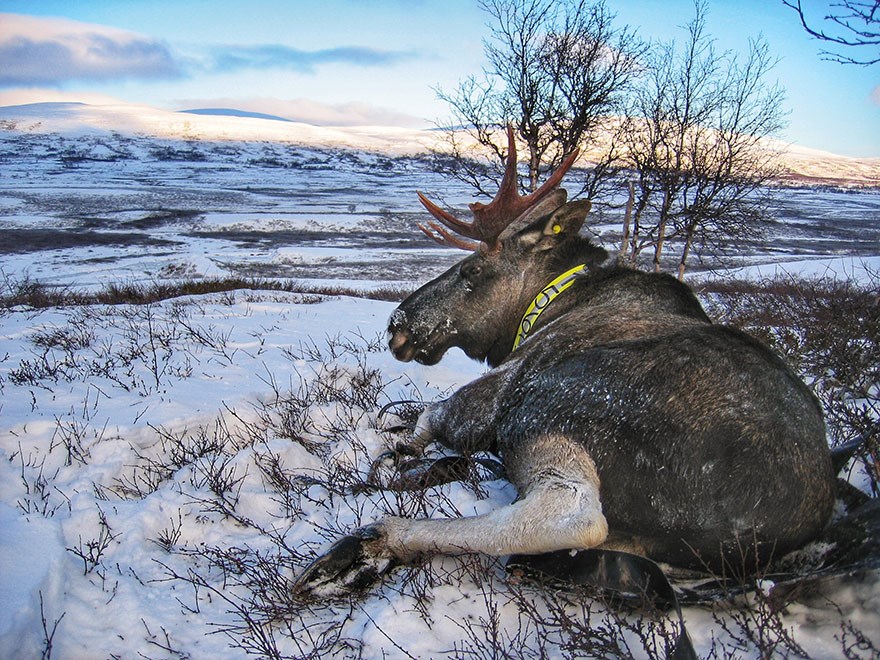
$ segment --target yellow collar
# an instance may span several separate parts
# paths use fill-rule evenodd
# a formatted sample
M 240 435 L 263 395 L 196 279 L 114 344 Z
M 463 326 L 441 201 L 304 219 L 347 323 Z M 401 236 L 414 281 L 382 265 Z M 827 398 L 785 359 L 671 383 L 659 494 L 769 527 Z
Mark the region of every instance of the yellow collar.
M 550 282 L 535 298 L 527 309 L 520 323 L 512 350 L 516 350 L 521 343 L 527 338 L 539 316 L 550 304 L 560 294 L 572 285 L 579 274 L 588 269 L 584 263 L 565 272 Z

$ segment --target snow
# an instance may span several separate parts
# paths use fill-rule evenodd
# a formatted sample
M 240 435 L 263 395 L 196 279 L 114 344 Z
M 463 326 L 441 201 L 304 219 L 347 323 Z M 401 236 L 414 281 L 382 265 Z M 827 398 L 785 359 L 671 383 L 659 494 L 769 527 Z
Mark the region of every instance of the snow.
M 295 657 L 325 644 L 341 657 L 443 657 L 486 638 L 494 616 L 512 649 L 524 651 L 541 642 L 524 623 L 520 593 L 491 559 L 435 558 L 422 567 L 398 569 L 373 589 L 349 602 L 324 602 L 291 610 L 286 584 L 342 533 L 388 514 L 445 516 L 480 514 L 511 502 L 516 494 L 505 481 L 439 486 L 424 496 L 345 491 L 347 470 L 363 477 L 372 460 L 398 439 L 377 416 L 378 406 L 393 399 L 435 400 L 478 376 L 485 369 L 454 350 L 435 367 L 396 363 L 385 346 L 385 326 L 395 304 L 352 297 L 241 290 L 230 293 L 185 297 L 144 306 L 96 306 L 0 311 L 0 658 L 39 658 L 50 645 L 53 657 L 235 658 L 247 655 L 256 630 L 270 630 L 279 651 Z M 415 190 L 438 190 L 455 205 L 469 200 L 465 189 L 441 181 L 404 157 L 387 164 L 381 155 L 409 156 L 422 150 L 425 134 L 377 128 L 325 129 L 257 119 L 175 114 L 148 108 L 44 105 L 0 110 L 0 117 L 22 124 L 3 133 L 0 190 L 2 231 L 61 232 L 70 245 L 25 246 L 23 233 L 4 244 L 2 280 L 28 276 L 58 287 L 98 288 L 105 283 L 208 276 L 264 267 L 269 275 L 370 290 L 391 283 L 414 288 L 458 257 L 427 242 L 414 230 Z M 784 209 L 802 224 L 781 226 L 774 249 L 748 255 L 742 275 L 761 278 L 777 272 L 861 277 L 880 268 L 877 246 L 860 241 L 876 222 L 877 192 L 796 191 Z M 880 580 L 838 583 L 820 598 L 788 607 L 781 620 L 813 657 L 840 657 L 841 621 L 846 619 L 880 646 Z M 707 653 L 715 640 L 731 640 L 705 608 L 686 608 L 685 616 L 698 651 Z M 246 616 L 261 614 L 274 597 L 291 627 L 259 620 L 249 629 Z M 606 610 L 596 605 L 595 620 L 608 626 Z M 103 240 L 75 243 L 87 230 Z M 844 229 L 863 226 L 851 243 Z M 264 592 L 248 581 L 262 574 Z M 284 489 L 276 479 L 307 485 Z
M 55 602 L 63 598 L 59 579 L 63 573 L 65 553 L 57 526 L 39 516 L 30 517 L 22 516 L 20 512 L 3 502 L 0 506 L 0 527 L 3 531 L 4 542 L 0 547 L 0 569 L 4 578 L 0 583 L 0 609 L 4 614 L 0 622 L 0 656 L 10 658 L 16 655 L 15 649 L 23 640 L 34 639 L 40 615 L 37 594 L 43 594 L 46 601 Z M 29 654 L 33 656 L 39 655 L 41 649 L 39 643 L 27 644 Z
M 163 581 L 163 564 L 177 559 L 156 544 L 163 531 L 182 515 L 180 547 L 194 549 L 204 545 L 266 545 L 260 535 L 202 511 L 204 463 L 181 465 L 173 476 L 142 497 L 100 497 L 95 494 L 145 484 L 152 462 L 168 459 L 164 443 L 180 435 L 240 436 L 259 425 L 259 412 L 283 392 L 297 391 L 324 369 L 323 363 L 289 356 L 303 345 L 319 347 L 339 334 L 355 344 L 381 336 L 393 304 L 350 298 L 303 302 L 303 296 L 240 291 L 233 295 L 174 300 L 139 311 L 123 308 L 8 311 L 2 318 L 2 429 L 0 433 L 3 556 L 3 603 L 0 619 L 0 656 L 9 658 L 38 656 L 44 641 L 38 602 L 42 593 L 50 625 L 63 614 L 52 648 L 62 658 L 90 657 L 96 648 L 104 655 L 151 653 L 144 631 L 167 631 L 174 643 L 196 655 L 229 657 L 225 638 L 205 636 L 213 622 L 226 619 L 223 607 L 202 606 L 203 614 L 181 617 L 182 586 Z M 308 475 L 321 467 L 314 457 L 292 442 L 269 436 L 263 443 L 233 453 L 227 467 L 242 478 L 237 512 L 268 527 L 278 526 L 277 505 L 265 488 L 255 461 L 271 453 L 286 466 Z M 387 396 L 409 398 L 414 385 L 429 399 L 478 374 L 481 368 L 460 355 L 437 370 L 401 366 L 383 351 L 367 354 L 371 368 L 381 369 L 383 380 L 400 382 L 387 390 Z M 41 364 L 34 340 L 74 328 L 89 336 L 78 350 L 54 350 L 51 364 L 68 363 L 51 378 L 17 385 L 15 373 L 25 364 Z M 85 561 L 74 552 L 101 538 L 100 516 L 105 515 L 113 537 L 99 563 L 84 575 Z M 316 549 L 326 544 L 306 520 L 286 533 L 289 543 Z M 355 428 L 374 456 L 384 447 L 382 435 L 365 419 Z M 314 426 L 322 429 L 347 413 L 328 403 L 311 411 Z M 332 450 L 334 463 L 363 463 L 364 457 L 342 440 Z M 451 496 L 458 510 L 472 513 L 487 508 L 462 488 Z M 172 323 L 198 329 L 203 345 L 173 335 Z M 369 520 L 343 511 L 336 525 L 349 529 Z M 491 502 L 498 506 L 511 500 L 510 488 L 499 482 Z M 150 340 L 166 347 L 137 353 Z
M 320 127 L 297 122 L 280 122 L 272 119 L 207 115 L 168 111 L 148 106 L 122 103 L 97 105 L 59 102 L 55 103 L 38 103 L 0 108 L 0 117 L 21 122 L 31 122 L 27 125 L 35 130 L 62 133 L 89 133 L 97 135 L 108 133 L 108 126 L 117 131 L 199 140 L 287 141 L 309 146 L 340 146 L 400 155 L 420 153 L 436 141 L 430 132 L 403 128 L 374 126 L 354 127 Z
M 105 134 L 110 130 L 164 137 L 183 137 L 190 140 L 238 140 L 295 142 L 300 145 L 345 147 L 399 156 L 423 153 L 432 148 L 442 148 L 440 134 L 430 130 L 375 126 L 327 127 L 260 117 L 175 112 L 105 99 L 103 103 L 51 102 L 0 107 L 0 118 L 20 123 L 30 130 L 45 132 Z M 880 158 L 851 158 L 803 146 L 770 141 L 771 148 L 784 154 L 785 168 L 793 181 L 837 184 L 849 181 L 861 185 L 880 185 Z M 463 145 L 470 138 L 462 135 Z M 581 158 L 589 159 L 588 153 Z
M 859 257 L 819 258 L 808 260 L 786 261 L 770 264 L 764 264 L 742 268 L 732 269 L 728 272 L 739 279 L 760 280 L 782 278 L 826 278 L 830 280 L 845 280 L 849 279 L 859 282 L 865 282 L 870 280 L 870 275 L 880 273 L 880 257 L 866 257 Z

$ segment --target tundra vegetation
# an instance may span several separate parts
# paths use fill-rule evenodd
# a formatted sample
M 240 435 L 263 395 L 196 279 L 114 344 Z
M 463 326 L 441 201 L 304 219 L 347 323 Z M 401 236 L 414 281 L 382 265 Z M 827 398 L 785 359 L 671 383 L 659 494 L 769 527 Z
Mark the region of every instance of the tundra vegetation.
M 5 320 L 28 316 L 30 354 L 5 356 L 2 394 L 7 406 L 22 392 L 31 391 L 36 413 L 79 383 L 85 398 L 77 409 L 58 415 L 51 448 L 30 446 L 24 434 L 10 459 L 17 476 L 18 508 L 30 516 L 77 520 L 80 532 L 66 549 L 97 599 L 124 603 L 130 590 L 151 591 L 157 610 L 142 616 L 140 640 L 92 640 L 111 655 L 135 648 L 148 657 L 191 658 L 202 634 L 222 635 L 236 653 L 270 658 L 375 657 L 377 648 L 406 657 L 424 654 L 423 640 L 441 631 L 448 657 L 663 657 L 677 629 L 652 610 L 607 601 L 606 595 L 586 587 L 560 590 L 510 578 L 496 559 L 475 555 L 442 558 L 403 567 L 370 594 L 338 599 L 298 599 L 289 583 L 329 543 L 353 527 L 387 515 L 453 517 L 509 502 L 507 489 L 474 460 L 463 481 L 434 488 L 418 484 L 405 491 L 376 490 L 366 477 L 375 454 L 400 439 L 375 414 L 390 399 L 431 400 L 448 393 L 389 373 L 384 337 L 341 335 L 293 343 L 268 326 L 251 338 L 238 331 L 261 304 L 290 310 L 309 302 L 312 309 L 334 305 L 326 296 L 250 289 L 179 298 L 170 286 L 166 298 L 133 305 L 127 295 L 98 303 L 73 297 L 41 310 L 24 305 L 20 288 L 32 291 L 40 285 L 7 277 L 2 297 Z M 880 276 L 865 283 L 820 279 L 705 283 L 699 293 L 712 316 L 739 326 L 783 352 L 819 395 L 834 443 L 875 428 L 880 399 L 877 389 L 880 316 L 876 295 Z M 819 657 L 833 644 L 842 658 L 876 657 L 879 642 L 863 632 L 859 613 L 848 601 L 773 591 L 759 574 L 747 582 L 748 594 L 685 608 L 691 630 L 711 631 L 694 641 L 705 657 Z M 131 443 L 101 426 L 99 413 L 108 395 L 158 406 L 169 391 L 219 364 L 258 372 L 264 394 L 251 409 L 230 410 L 222 419 L 182 429 L 153 424 L 151 441 L 130 447 L 118 470 L 95 473 L 105 451 Z M 78 623 L 47 593 L 41 604 L 45 657 L 51 657 Z M 851 465 L 852 480 L 878 496 L 877 437 L 873 437 Z M 160 522 L 148 539 L 124 528 L 133 506 L 148 508 Z M 396 602 L 411 634 L 400 635 L 400 621 L 374 618 L 389 600 Z M 270 371 L 260 371 L 259 363 L 281 346 L 285 358 Z M 802 626 L 804 616 L 835 622 L 818 633 Z M 467 615 L 451 621 L 445 616 L 450 602 L 466 605 Z M 84 487 L 94 489 L 94 506 L 83 508 Z M 816 634 L 827 641 L 817 656 Z M 187 620 L 184 630 L 170 622 Z

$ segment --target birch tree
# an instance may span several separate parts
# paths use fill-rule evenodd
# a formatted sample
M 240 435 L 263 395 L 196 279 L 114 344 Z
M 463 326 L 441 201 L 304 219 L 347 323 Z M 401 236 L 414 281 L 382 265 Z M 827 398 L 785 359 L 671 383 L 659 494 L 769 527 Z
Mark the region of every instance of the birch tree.
M 438 91 L 438 96 L 449 104 L 453 115 L 450 125 L 461 129 L 447 131 L 452 157 L 439 160 L 443 171 L 472 185 L 481 193 L 490 194 L 497 180 L 498 170 L 481 165 L 479 155 L 487 156 L 500 166 L 506 155 L 503 151 L 505 125 L 512 124 L 528 158 L 524 189 L 535 190 L 543 176 L 557 167 L 563 157 L 579 146 L 592 143 L 603 132 L 609 117 L 619 113 L 644 48 L 631 31 L 613 27 L 613 16 L 602 1 L 591 3 L 586 0 L 479 0 L 480 7 L 489 17 L 489 36 L 484 43 L 487 65 L 483 77 L 469 76 L 453 92 Z M 594 194 L 600 181 L 611 173 L 615 158 L 611 148 L 592 170 L 593 178 L 584 185 L 588 194 Z
M 718 53 L 706 31 L 706 4 L 698 1 L 694 19 L 686 26 L 687 36 L 682 46 L 673 42 L 655 46 L 628 113 L 628 128 L 624 133 L 627 166 L 634 172 L 635 189 L 627 252 L 630 263 L 637 263 L 644 249 L 652 252 L 651 267 L 660 271 L 665 249 L 675 243 L 678 275 L 682 278 L 695 249 L 716 250 L 736 240 L 759 237 L 769 202 L 767 184 L 779 174 L 778 151 L 769 139 L 784 127 L 783 89 L 767 80 L 775 63 L 765 42 L 753 39 L 744 58 L 730 52 Z

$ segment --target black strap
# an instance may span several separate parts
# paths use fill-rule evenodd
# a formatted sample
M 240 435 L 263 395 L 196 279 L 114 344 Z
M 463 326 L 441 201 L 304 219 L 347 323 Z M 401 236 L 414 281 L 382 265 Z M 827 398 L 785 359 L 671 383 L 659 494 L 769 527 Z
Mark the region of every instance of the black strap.
M 519 569 L 542 578 L 572 584 L 593 586 L 621 595 L 627 594 L 640 595 L 659 609 L 674 609 L 679 622 L 679 634 L 667 656 L 672 660 L 697 660 L 697 656 L 687 631 L 677 595 L 665 574 L 656 563 L 642 556 L 624 552 L 600 549 L 563 550 L 537 555 L 514 555 L 509 558 L 506 567 L 508 571 Z
M 877 425 L 867 433 L 830 449 L 833 470 L 835 474 L 839 474 L 846 466 L 849 461 L 866 442 L 872 436 L 880 431 L 880 425 Z

